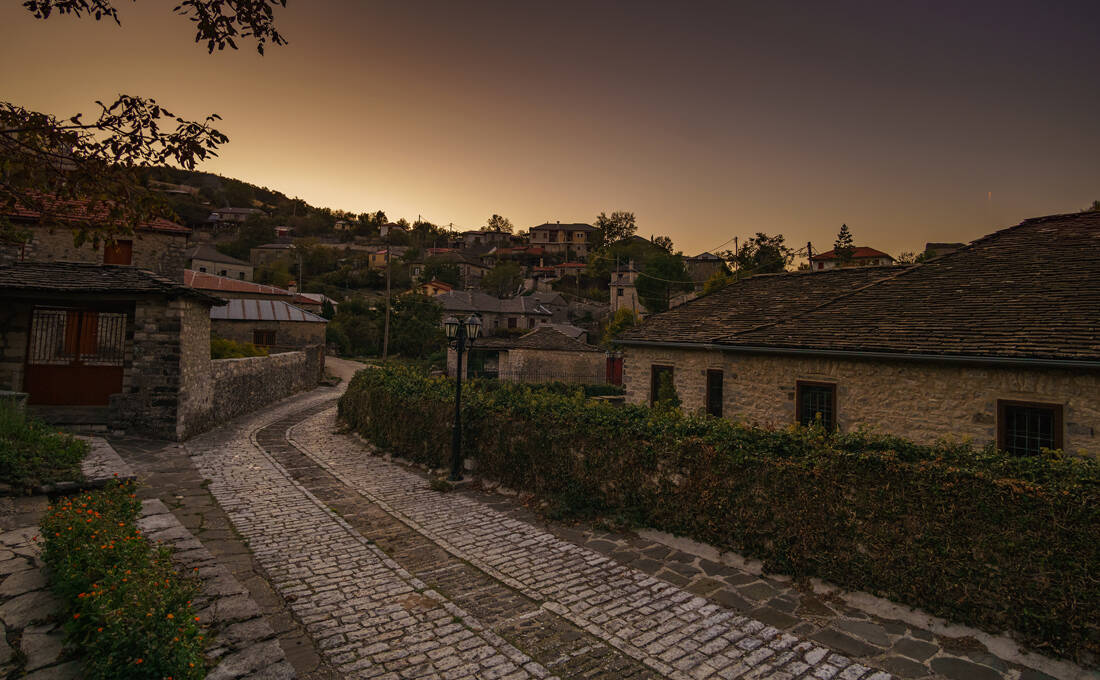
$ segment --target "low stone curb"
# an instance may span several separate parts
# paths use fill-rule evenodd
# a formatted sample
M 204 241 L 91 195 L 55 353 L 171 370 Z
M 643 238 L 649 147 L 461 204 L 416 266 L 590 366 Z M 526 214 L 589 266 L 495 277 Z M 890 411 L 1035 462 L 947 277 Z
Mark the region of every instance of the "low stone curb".
M 182 569 L 201 578 L 202 585 L 192 604 L 210 636 L 206 652 L 208 660 L 217 662 L 207 676 L 207 680 L 291 680 L 297 677 L 277 639 L 274 631 L 247 590 L 179 521 L 159 499 L 143 500 L 141 516 L 137 523 L 147 539 L 161 543 L 173 549 L 173 559 Z
M 37 486 L 33 490 L 36 495 L 66 494 L 101 488 L 113 481 L 131 481 L 136 478 L 133 470 L 106 440 L 100 437 L 86 436 L 77 437 L 87 442 L 90 447 L 89 453 L 81 462 L 82 479 L 55 482 Z M 0 485 L 0 496 L 20 495 L 7 485 Z

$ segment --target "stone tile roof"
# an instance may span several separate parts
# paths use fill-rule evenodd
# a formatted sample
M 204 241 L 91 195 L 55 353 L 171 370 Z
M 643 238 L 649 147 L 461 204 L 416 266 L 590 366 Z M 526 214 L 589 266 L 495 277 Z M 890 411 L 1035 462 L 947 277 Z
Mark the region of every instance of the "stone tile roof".
M 584 223 L 544 223 L 530 228 L 530 231 L 539 230 L 559 230 L 582 231 L 589 232 L 597 230 L 594 226 Z
M 189 260 L 194 259 L 243 266 L 251 266 L 250 263 L 246 262 L 225 254 L 219 251 L 215 248 L 205 244 L 200 244 L 189 250 L 186 256 Z
M 446 312 L 486 312 L 502 314 L 512 313 L 551 316 L 552 313 L 536 301 L 524 296 L 506 299 L 500 299 L 488 294 L 475 291 L 451 291 L 433 298 L 441 304 Z
M 918 266 L 907 268 L 865 287 L 844 294 L 794 317 L 773 320 L 752 330 L 731 327 L 718 342 L 729 345 L 952 356 L 1069 360 L 1099 360 L 1100 348 L 1100 211 L 1035 218 L 989 235 L 958 250 Z
M 223 307 L 212 308 L 210 314 L 212 320 L 245 321 L 269 321 L 328 323 L 324 318 L 280 300 L 232 299 Z
M 862 259 L 880 257 L 885 257 L 893 260 L 893 257 L 879 250 L 870 247 L 860 246 L 853 249 L 851 259 Z M 824 261 L 838 259 L 834 249 L 813 256 L 810 261 Z
M 0 292 L 10 295 L 42 293 L 91 295 L 100 294 L 149 295 L 164 295 L 170 297 L 188 297 L 215 305 L 225 304 L 223 299 L 199 291 L 148 271 L 129 266 L 62 262 L 21 262 L 0 266 Z
M 739 331 L 744 331 L 807 311 L 839 295 L 892 275 L 899 271 L 893 267 L 855 267 L 812 272 L 796 272 L 757 275 L 743 279 L 709 295 L 698 298 L 666 312 L 651 316 L 642 324 L 619 335 L 618 340 L 707 343 Z
M 479 340 L 474 344 L 474 349 L 527 349 L 551 351 L 594 352 L 602 352 L 603 350 L 570 337 L 558 330 L 547 326 L 543 326 L 517 338 L 497 337 L 492 337 Z

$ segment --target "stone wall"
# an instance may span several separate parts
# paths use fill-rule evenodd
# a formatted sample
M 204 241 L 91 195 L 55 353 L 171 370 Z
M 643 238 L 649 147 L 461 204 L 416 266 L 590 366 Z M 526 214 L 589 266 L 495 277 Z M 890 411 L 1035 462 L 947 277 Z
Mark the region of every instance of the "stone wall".
M 19 246 L 0 245 L 0 265 L 17 261 L 61 261 L 95 263 L 103 263 L 104 244 L 94 247 L 90 242 L 78 247 L 74 245 L 72 230 L 60 227 L 32 226 L 30 230 L 32 235 L 30 242 Z M 188 238 L 186 234 L 173 234 L 149 231 L 137 231 L 128 238 L 132 241 L 132 265 L 149 270 L 171 279 L 181 281 L 187 261 Z
M 24 388 L 24 370 L 32 308 L 31 304 L 6 300 L 0 303 L 0 389 L 21 392 Z
M 210 362 L 210 408 L 205 413 L 191 412 L 188 420 L 181 423 L 181 439 L 189 437 L 301 391 L 315 388 L 324 373 L 324 347 L 314 346 L 302 350 L 261 357 L 216 360 Z
M 234 280 L 253 281 L 253 267 L 248 264 L 235 264 L 195 258 L 190 261 L 190 269 L 201 272 L 226 277 Z
M 685 411 L 698 412 L 705 408 L 706 370 L 723 370 L 723 416 L 764 427 L 784 427 L 795 421 L 795 391 L 798 380 L 836 383 L 836 420 L 843 432 L 866 426 L 877 432 L 897 435 L 923 444 L 947 437 L 968 438 L 980 446 L 996 440 L 997 400 L 1011 400 L 1063 404 L 1065 451 L 1100 456 L 1100 371 L 983 366 L 911 361 L 895 361 L 802 357 L 685 349 L 627 347 L 624 351 L 624 383 L 629 403 L 649 402 L 651 365 L 673 365 L 675 386 Z
M 604 382 L 606 377 L 606 359 L 604 353 L 519 349 L 511 349 L 507 353 L 501 352 L 500 379 L 518 382 L 542 382 L 557 381 L 582 384 L 594 384 Z
M 254 330 L 270 330 L 276 333 L 275 345 L 279 347 L 302 347 L 325 344 L 326 332 L 326 324 L 322 322 L 236 321 L 215 319 L 211 323 L 211 329 L 217 336 L 239 342 L 252 343 Z

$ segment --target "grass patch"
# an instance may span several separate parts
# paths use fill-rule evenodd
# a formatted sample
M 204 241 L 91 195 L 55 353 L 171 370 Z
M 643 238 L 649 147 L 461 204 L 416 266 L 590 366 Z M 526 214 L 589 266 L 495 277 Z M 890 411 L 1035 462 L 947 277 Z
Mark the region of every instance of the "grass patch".
M 7 484 L 14 490 L 26 493 L 41 485 L 61 481 L 75 481 L 81 478 L 80 464 L 90 448 L 87 443 L 68 434 L 63 433 L 33 418 L 28 417 L 9 400 L 0 400 L 0 482 Z
M 197 585 L 177 572 L 166 548 L 152 546 L 135 526 L 140 506 L 131 484 L 117 484 L 103 490 L 64 499 L 49 508 L 41 523 L 44 562 L 50 567 L 51 587 L 63 602 L 66 644 L 83 652 L 84 676 L 91 680 L 155 680 L 169 677 L 179 680 L 197 680 L 204 677 L 203 638 L 190 603 Z

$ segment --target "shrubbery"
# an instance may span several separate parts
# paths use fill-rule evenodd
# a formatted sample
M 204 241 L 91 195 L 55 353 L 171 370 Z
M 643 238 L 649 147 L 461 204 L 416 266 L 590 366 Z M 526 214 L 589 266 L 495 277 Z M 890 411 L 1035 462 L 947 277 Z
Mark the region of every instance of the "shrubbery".
M 60 481 L 75 481 L 81 478 L 80 463 L 88 452 L 87 443 L 28 417 L 9 400 L 0 399 L 0 481 L 18 491 L 27 491 L 43 484 Z
M 269 353 L 267 349 L 262 347 L 258 347 L 252 343 L 245 343 L 211 335 L 211 359 L 239 358 L 263 356 L 267 356 Z
M 94 679 L 198 679 L 205 676 L 201 636 L 190 603 L 196 586 L 176 573 L 167 548 L 153 546 L 141 536 L 134 523 L 141 506 L 130 485 L 116 485 L 103 490 L 61 500 L 49 508 L 42 521 L 43 559 L 50 568 L 51 587 L 63 602 L 67 644 L 83 651 L 84 677 Z
M 1100 605 L 1095 569 L 1100 562 L 1100 469 L 1095 460 L 1009 457 L 990 447 L 977 449 L 958 442 L 926 447 L 897 438 L 860 433 L 831 435 L 819 428 L 757 429 L 718 419 L 685 415 L 678 410 L 594 403 L 580 395 L 502 383 L 488 389 L 477 382 L 464 392 L 464 450 L 477 461 L 479 475 L 550 500 L 557 514 L 606 515 L 684 535 L 764 560 L 768 569 L 801 578 L 820 577 L 850 589 L 863 590 L 989 630 L 1015 630 L 1030 646 L 1081 661 L 1100 654 L 1100 638 L 1095 617 Z M 447 466 L 454 383 L 393 368 L 359 372 L 340 402 L 340 415 L 361 434 L 387 450 L 436 467 Z

